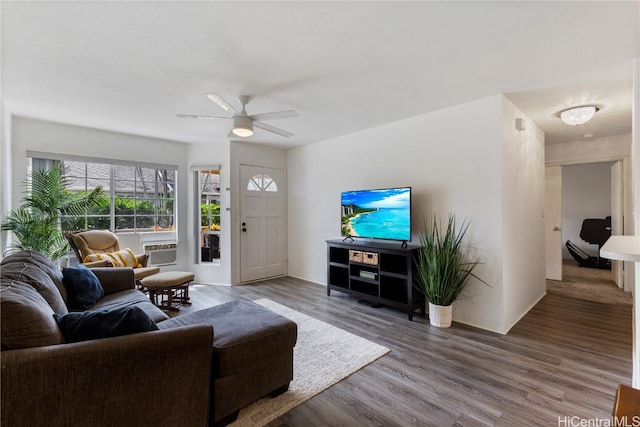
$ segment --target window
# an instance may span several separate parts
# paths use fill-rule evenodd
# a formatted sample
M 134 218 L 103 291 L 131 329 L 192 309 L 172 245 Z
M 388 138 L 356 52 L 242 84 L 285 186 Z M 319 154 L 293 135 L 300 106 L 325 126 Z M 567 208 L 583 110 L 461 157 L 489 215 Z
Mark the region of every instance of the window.
M 277 185 L 271 176 L 261 173 L 253 176 L 249 181 L 247 185 L 247 191 L 258 191 L 277 192 L 278 190 Z
M 31 158 L 31 169 L 46 168 L 54 162 L 61 162 L 65 169 L 65 174 L 70 180 L 70 192 L 84 192 L 89 191 L 99 185 L 103 187 L 106 197 L 101 205 L 88 211 L 82 216 L 63 216 L 61 224 L 62 231 L 98 229 L 109 230 L 116 232 L 145 232 L 175 230 L 175 212 L 174 208 L 176 181 L 176 169 L 171 167 L 157 167 L 145 165 L 107 163 L 107 162 L 58 159 L 58 160 Z
M 196 202 L 195 211 L 198 213 L 197 224 L 199 224 L 196 253 L 196 263 L 211 263 L 220 261 L 220 235 L 222 230 L 221 226 L 220 203 L 220 169 L 218 165 L 206 168 L 194 170 L 194 187 L 197 193 L 194 198 Z

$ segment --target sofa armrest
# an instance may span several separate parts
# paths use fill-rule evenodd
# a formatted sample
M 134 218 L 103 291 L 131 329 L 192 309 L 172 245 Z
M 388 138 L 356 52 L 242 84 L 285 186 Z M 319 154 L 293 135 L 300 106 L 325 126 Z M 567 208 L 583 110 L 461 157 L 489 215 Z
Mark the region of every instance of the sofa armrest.
M 100 281 L 106 295 L 130 289 L 135 289 L 135 281 L 133 268 L 129 267 L 106 267 L 102 268 L 93 268 L 91 269 Z
M 98 261 L 94 261 L 83 263 L 84 266 L 91 269 L 101 267 L 113 267 L 113 264 L 108 260 L 96 260 Z
M 205 426 L 208 419 L 213 331 L 207 324 L 76 343 L 1 352 L 1 416 L 3 425 L 12 426 L 63 425 L 68 426 L 104 425 L 125 426 Z

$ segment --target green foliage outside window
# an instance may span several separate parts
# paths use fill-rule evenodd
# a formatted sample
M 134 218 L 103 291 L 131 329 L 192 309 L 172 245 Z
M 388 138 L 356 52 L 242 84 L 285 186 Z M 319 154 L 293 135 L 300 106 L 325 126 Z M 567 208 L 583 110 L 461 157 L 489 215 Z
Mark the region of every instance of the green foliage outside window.
M 209 227 L 213 230 L 220 230 L 220 205 L 213 203 L 203 203 L 200 205 L 201 215 L 201 227 Z
M 115 221 L 115 230 L 122 230 L 144 229 L 163 230 L 172 229 L 173 225 L 173 199 L 167 199 L 165 208 L 156 210 L 153 200 L 137 200 L 131 197 L 117 197 L 114 199 Z M 64 217 L 62 223 L 62 229 L 69 231 L 95 229 L 103 229 L 107 230 L 111 228 L 110 219 L 111 205 L 109 199 L 104 199 L 100 204 L 89 209 L 86 217 Z

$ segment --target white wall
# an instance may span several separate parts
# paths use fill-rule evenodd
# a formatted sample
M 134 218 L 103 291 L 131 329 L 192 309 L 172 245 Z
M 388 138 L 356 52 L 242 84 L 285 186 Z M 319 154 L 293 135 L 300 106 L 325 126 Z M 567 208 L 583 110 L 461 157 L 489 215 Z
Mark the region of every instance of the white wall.
M 32 151 L 119 160 L 136 161 L 159 164 L 174 165 L 178 167 L 178 180 L 177 197 L 182 197 L 187 191 L 188 174 L 187 169 L 187 150 L 185 144 L 178 142 L 99 130 L 20 117 L 13 117 L 12 124 L 11 159 L 13 168 L 11 176 L 14 189 L 27 178 L 27 150 Z M 187 252 L 187 229 L 186 225 L 187 211 L 187 204 L 178 204 L 177 212 L 178 265 L 162 269 L 184 269 Z M 122 247 L 130 247 L 133 251 L 140 250 L 142 241 L 173 240 L 176 233 L 133 233 L 119 234 L 119 239 Z M 22 195 L 20 191 L 14 191 L 12 197 L 12 209 L 19 206 Z M 5 190 L 5 183 L 3 179 L 3 194 Z
M 249 165 L 285 170 L 285 205 L 287 192 L 286 188 L 287 178 L 287 157 L 284 149 L 266 146 L 255 143 L 249 143 L 238 141 L 231 141 L 231 175 L 230 179 L 232 191 L 231 208 L 231 233 L 230 233 L 232 257 L 231 274 L 231 283 L 236 284 L 240 282 L 240 196 L 240 186 L 247 183 L 240 183 L 240 165 Z M 288 218 L 284 218 L 286 224 Z M 285 259 L 285 263 L 289 260 Z
M 200 241 L 196 234 L 195 204 L 194 197 L 195 193 L 194 180 L 191 171 L 188 176 L 188 191 L 189 196 L 181 199 L 187 205 L 188 215 L 186 222 L 187 226 L 186 236 L 188 243 L 186 262 L 188 266 L 188 270 L 193 272 L 196 276 L 195 280 L 200 283 L 231 284 L 231 243 L 230 236 L 231 226 L 230 213 L 231 199 L 229 190 L 231 177 L 230 156 L 230 143 L 226 140 L 200 144 L 192 144 L 188 146 L 189 168 L 196 166 L 207 166 L 220 165 L 220 199 L 221 207 L 220 211 L 221 223 L 220 248 L 221 252 L 220 263 L 196 263 L 196 247 L 199 252 Z M 199 231 L 199 218 L 197 228 Z
M 472 222 L 467 238 L 483 261 L 476 273 L 492 285 L 490 288 L 474 280 L 468 288 L 469 299 L 456 302 L 454 306 L 454 320 L 500 332 L 506 332 L 514 315 L 510 314 L 505 319 L 503 268 L 503 148 L 503 112 L 505 97 L 498 95 L 462 105 L 407 119 L 307 146 L 287 151 L 288 179 L 289 275 L 326 285 L 326 240 L 340 237 L 340 193 L 345 190 L 389 187 L 412 186 L 414 242 L 418 240 L 416 234 L 422 227 L 422 218 L 435 212 L 446 220 L 447 212 L 454 212 L 460 221 L 466 218 Z M 506 276 L 510 280 L 519 275 L 518 286 L 527 287 L 530 279 L 510 270 Z M 525 153 L 517 150 L 517 154 L 507 153 L 510 158 L 523 162 Z M 540 254 L 544 249 L 533 241 L 530 250 Z M 506 243 L 511 245 L 511 239 L 507 238 Z M 536 213 L 541 214 L 540 206 Z
M 547 145 L 545 151 L 545 162 L 547 166 L 587 163 L 618 160 L 630 157 L 631 141 L 631 134 L 606 137 L 552 144 Z
M 12 180 L 11 147 L 11 116 L 3 97 L 0 94 L 0 190 L 0 218 L 4 219 L 8 213 L 12 208 L 11 202 L 13 193 Z M 8 232 L 2 231 L 0 234 L 0 259 L 2 259 L 5 250 L 10 244 Z
M 567 240 L 571 241 L 591 256 L 598 256 L 598 246 L 587 242 L 581 239 L 580 234 L 583 220 L 589 218 L 604 218 L 611 215 L 611 162 L 585 164 L 562 166 L 562 226 L 563 258 L 574 259 L 564 245 Z
M 632 201 L 632 218 L 634 233 L 636 236 L 640 236 L 640 57 L 634 59 L 633 64 L 633 103 L 632 132 L 631 164 L 634 165 L 631 173 Z M 636 280 L 634 282 L 634 307 L 633 348 L 632 356 L 633 358 L 633 378 L 632 385 L 636 388 L 640 388 L 640 292 L 637 292 L 638 279 L 640 281 L 640 262 L 636 262 L 634 271 Z
M 500 331 L 507 331 L 546 294 L 545 267 L 544 209 L 545 175 L 544 160 L 545 156 L 544 133 L 509 100 L 503 97 L 502 122 L 502 207 L 503 307 L 503 323 Z M 525 121 L 525 131 L 516 129 L 515 122 L 518 117 Z M 490 309 L 490 301 L 486 302 L 484 309 Z

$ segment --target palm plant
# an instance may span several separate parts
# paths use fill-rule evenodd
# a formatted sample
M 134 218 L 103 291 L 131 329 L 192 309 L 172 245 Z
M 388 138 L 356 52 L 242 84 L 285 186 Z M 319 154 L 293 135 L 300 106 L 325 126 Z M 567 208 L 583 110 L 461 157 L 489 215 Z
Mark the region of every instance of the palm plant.
M 449 214 L 447 227 L 444 231 L 434 215 L 431 228 L 427 228 L 426 219 L 424 232 L 420 236 L 420 247 L 415 258 L 417 276 L 415 285 L 426 297 L 431 304 L 442 306 L 449 306 L 457 299 L 465 287 L 470 277 L 474 277 L 486 284 L 483 280 L 476 276 L 473 271 L 480 262 L 477 258 L 472 257 L 465 249 L 462 242 L 470 224 L 464 221 L 460 229 L 456 228 L 455 214 Z
M 98 186 L 88 193 L 75 193 L 67 190 L 71 183 L 69 178 L 65 176 L 64 166 L 58 163 L 48 170 L 34 170 L 25 182 L 26 189 L 22 204 L 18 209 L 10 211 L 0 226 L 3 231 L 11 231 L 18 241 L 7 249 L 7 253 L 19 250 L 32 250 L 40 252 L 54 260 L 59 258 L 69 251 L 68 244 L 60 228 L 60 219 L 62 215 L 83 215 L 86 209 L 98 206 L 105 196 L 102 186 Z

